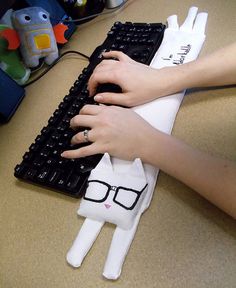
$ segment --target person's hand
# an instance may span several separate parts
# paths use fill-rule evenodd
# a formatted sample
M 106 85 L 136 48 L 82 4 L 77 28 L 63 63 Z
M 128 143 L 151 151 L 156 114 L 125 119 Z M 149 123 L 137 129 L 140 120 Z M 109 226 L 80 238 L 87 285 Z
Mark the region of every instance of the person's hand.
M 89 127 L 88 139 L 92 144 L 73 150 L 67 150 L 62 153 L 62 157 L 69 158 L 77 158 L 95 154 L 108 152 L 112 156 L 128 160 L 133 160 L 138 157 L 142 159 L 146 149 L 149 149 L 149 145 L 153 135 L 154 135 L 158 132 L 135 112 L 129 109 L 114 106 L 94 105 L 86 105 L 81 110 L 80 114 L 71 119 L 70 125 L 74 130 L 83 127 Z M 79 132 L 73 136 L 71 141 L 72 145 L 87 142 L 83 132 Z
M 120 105 L 130 107 L 136 106 L 150 101 L 162 96 L 166 95 L 171 91 L 168 91 L 171 85 L 172 77 L 170 76 L 169 69 L 162 69 L 158 70 L 137 62 L 133 60 L 122 52 L 114 51 L 103 53 L 104 58 L 114 58 L 118 60 L 107 59 L 102 61 L 95 69 L 88 82 L 88 87 L 91 97 L 96 93 L 96 89 L 98 85 L 106 83 L 111 83 L 119 85 L 122 89 L 122 93 L 112 93 L 108 92 L 100 93 L 95 96 L 95 100 L 100 103 L 106 103 Z

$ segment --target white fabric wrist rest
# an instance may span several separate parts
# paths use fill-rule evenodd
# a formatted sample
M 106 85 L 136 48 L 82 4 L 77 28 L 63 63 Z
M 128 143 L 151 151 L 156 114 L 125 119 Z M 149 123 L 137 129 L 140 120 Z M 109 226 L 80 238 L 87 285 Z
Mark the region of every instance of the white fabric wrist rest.
M 89 187 L 85 195 L 85 199 L 82 198 L 78 214 L 87 217 L 77 237 L 67 255 L 67 261 L 73 266 L 80 266 L 84 258 L 92 245 L 105 222 L 110 222 L 117 225 L 112 240 L 103 273 L 104 276 L 109 279 L 117 279 L 120 275 L 123 263 L 128 252 L 137 228 L 142 213 L 149 207 L 155 186 L 158 173 L 158 169 L 146 164 L 142 165 L 140 158 L 132 162 L 118 159 L 105 154 L 101 161 L 92 172 L 89 178 Z M 207 14 L 203 13 L 197 14 L 197 7 L 192 7 L 189 11 L 188 15 L 183 25 L 179 28 L 176 14 L 168 18 L 168 27 L 165 32 L 162 44 L 153 59 L 150 66 L 157 69 L 167 66 L 172 66 L 182 64 L 196 59 L 204 41 L 205 37 L 204 33 L 207 20 Z M 174 123 L 175 118 L 184 95 L 184 90 L 183 92 L 155 100 L 151 102 L 132 109 L 142 117 L 154 127 L 166 133 L 170 134 Z M 126 207 L 133 207 L 131 210 Z

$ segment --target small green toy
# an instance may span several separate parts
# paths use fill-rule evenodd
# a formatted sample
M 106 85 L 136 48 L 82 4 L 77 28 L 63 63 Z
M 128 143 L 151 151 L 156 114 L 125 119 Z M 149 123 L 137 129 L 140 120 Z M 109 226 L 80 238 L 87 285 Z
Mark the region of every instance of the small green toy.
M 20 59 L 19 53 L 18 53 L 17 49 L 20 45 L 19 41 L 16 37 L 14 30 L 10 28 L 6 25 L 0 24 L 0 68 L 6 73 L 14 80 L 20 85 L 23 85 L 29 78 L 30 74 L 30 70 L 26 68 Z

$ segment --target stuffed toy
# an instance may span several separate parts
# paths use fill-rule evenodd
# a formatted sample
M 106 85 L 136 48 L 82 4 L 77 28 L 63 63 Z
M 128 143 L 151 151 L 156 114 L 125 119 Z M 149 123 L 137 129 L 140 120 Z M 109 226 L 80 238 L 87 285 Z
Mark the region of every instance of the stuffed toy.
M 25 67 L 20 58 L 19 54 L 17 50 L 20 44 L 19 40 L 14 30 L 9 27 L 5 25 L 0 24 L 0 68 L 5 72 L 14 80 L 20 85 L 23 85 L 28 79 L 30 75 L 30 70 Z
M 20 49 L 22 56 L 24 62 L 27 67 L 37 67 L 39 64 L 39 59 L 44 57 L 45 62 L 49 65 L 58 58 L 58 50 L 57 43 L 63 44 L 68 41 L 64 38 L 64 33 L 67 29 L 66 25 L 60 23 L 53 27 L 51 25 L 49 13 L 41 7 L 30 7 L 19 10 L 12 12 L 12 21 L 14 29 L 16 30 L 19 36 L 20 40 Z
M 157 168 L 147 164 L 142 164 L 140 160 L 136 159 L 133 163 L 129 161 L 125 161 L 105 154 L 96 168 L 92 171 L 88 180 L 88 187 L 84 197 L 81 201 L 78 214 L 86 218 L 76 238 L 67 254 L 67 262 L 74 267 L 79 267 L 96 239 L 101 229 L 105 222 L 110 222 L 116 225 L 115 229 L 103 272 L 103 276 L 109 279 L 115 280 L 120 276 L 124 260 L 128 252 L 138 226 L 141 216 L 148 208 L 151 202 L 159 170 Z M 162 44 L 149 65 L 157 70 L 166 66 L 173 66 L 188 62 L 197 58 L 205 39 L 205 28 L 207 20 L 207 13 L 201 13 L 197 14 L 197 7 L 191 7 L 185 21 L 180 28 L 177 22 L 177 16 L 173 15 L 168 18 L 168 27 L 165 32 Z M 186 91 L 181 92 L 168 96 L 160 98 L 132 109 L 142 117 L 155 128 L 160 130 L 170 135 L 179 108 Z

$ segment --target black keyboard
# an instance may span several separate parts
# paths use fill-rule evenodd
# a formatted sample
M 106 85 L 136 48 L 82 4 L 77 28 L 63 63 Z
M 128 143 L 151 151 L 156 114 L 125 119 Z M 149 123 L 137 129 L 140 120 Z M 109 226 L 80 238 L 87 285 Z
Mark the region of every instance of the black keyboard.
M 72 137 L 76 132 L 69 127 L 70 119 L 77 114 L 85 104 L 96 104 L 92 97 L 88 97 L 87 83 L 94 69 L 102 60 L 101 52 L 115 50 L 122 51 L 136 61 L 149 65 L 153 57 L 161 43 L 166 25 L 159 23 L 146 24 L 146 23 L 115 22 L 108 33 L 106 38 L 102 45 L 98 46 L 92 54 L 90 58 L 89 64 L 83 71 L 55 111 L 48 121 L 47 126 L 43 127 L 41 131 L 24 155 L 22 162 L 15 167 L 15 176 L 28 182 L 44 186 L 73 197 L 81 197 L 84 193 L 86 189 L 87 180 L 91 170 L 96 166 L 103 155 L 95 155 L 77 159 L 65 159 L 60 156 L 61 152 L 70 149 L 74 149 L 80 146 L 70 147 L 70 141 Z M 117 87 L 102 85 L 100 89 L 116 91 Z

